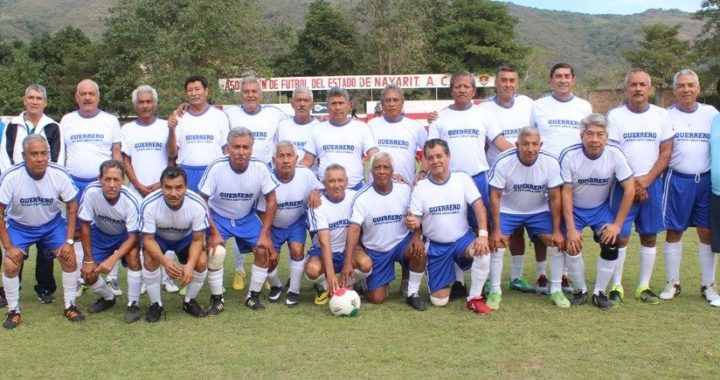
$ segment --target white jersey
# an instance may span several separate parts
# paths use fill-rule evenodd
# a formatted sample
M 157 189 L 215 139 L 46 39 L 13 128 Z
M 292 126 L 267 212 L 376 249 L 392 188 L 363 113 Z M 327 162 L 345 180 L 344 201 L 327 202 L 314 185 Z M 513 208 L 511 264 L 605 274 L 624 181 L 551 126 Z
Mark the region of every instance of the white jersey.
M 528 167 L 520 161 L 516 148 L 500 154 L 492 169 L 489 178 L 489 186 L 501 190 L 502 194 L 500 201 L 500 212 L 511 214 L 535 214 L 549 210 L 547 195 L 549 189 L 555 188 L 563 184 L 559 163 L 556 158 L 547 152 L 541 151 L 533 164 Z
M 712 106 L 700 103 L 697 103 L 696 109 L 690 112 L 684 111 L 676 105 L 670 107 L 668 112 L 673 124 L 675 135 L 672 153 L 668 168 L 682 173 L 689 174 L 705 173 L 710 170 L 710 137 L 712 122 L 718 111 Z
M 399 182 L 393 182 L 390 192 L 385 194 L 378 193 L 372 184 L 367 185 L 357 193 L 353 202 L 350 222 L 360 226 L 362 230 L 361 238 L 363 246 L 374 251 L 387 252 L 394 248 L 406 237 L 409 232 L 405 224 L 405 218 L 408 208 L 412 191 L 409 185 Z
M 60 123 L 60 127 L 65 146 L 66 156 L 65 167 L 71 176 L 82 179 L 91 179 L 97 177 L 100 164 L 107 160 L 112 159 L 112 150 L 113 144 L 121 144 L 120 125 L 118 119 L 111 114 L 98 110 L 97 114 L 91 117 L 84 117 L 77 111 L 64 115 Z
M 608 138 L 617 143 L 626 156 L 635 176 L 639 176 L 647 174 L 658 159 L 661 143 L 674 138 L 673 125 L 666 109 L 650 104 L 648 110 L 638 113 L 632 111 L 625 105 L 608 111 Z
M 282 228 L 286 228 L 296 222 L 301 218 L 306 217 L 307 202 L 310 194 L 313 190 L 319 190 L 324 188 L 311 170 L 301 166 L 296 166 L 294 176 L 287 182 L 283 182 L 277 177 L 277 173 L 273 173 L 274 180 L 279 184 L 275 191 L 277 203 L 277 211 L 272 223 L 272 227 Z M 266 209 L 266 201 L 264 197 L 261 197 L 257 206 L 257 211 L 264 212 Z
M 464 172 L 451 172 L 449 178 L 443 183 L 434 183 L 429 176 L 419 181 L 412 194 L 409 211 L 413 214 L 422 218 L 422 228 L 424 236 L 436 242 L 445 243 L 454 242 L 465 234 L 470 228 L 467 218 L 467 214 L 474 211 L 470 207 L 473 203 L 480 200 L 481 196 L 472 178 Z
M 115 204 L 109 204 L 103 193 L 102 188 L 99 182 L 95 181 L 88 185 L 83 194 L 78 214 L 79 220 L 93 224 L 103 232 L 109 235 L 115 235 L 127 232 L 132 233 L 139 231 L 139 202 L 126 186 L 122 186 L 119 194 L 119 198 Z
M 302 160 L 305 154 L 305 146 L 312 133 L 312 128 L 321 122 L 314 117 L 306 123 L 300 123 L 294 118 L 287 118 L 281 121 L 278 127 L 276 138 L 277 141 L 288 140 L 295 146 L 298 157 L 298 163 Z M 318 165 L 316 160 L 310 168 L 316 175 L 318 171 Z
M 489 167 L 485 152 L 486 139 L 492 143 L 502 132 L 494 116 L 487 110 L 471 104 L 469 108 L 464 110 L 455 110 L 448 107 L 438 112 L 438 119 L 430 125 L 428 139 L 440 138 L 448 143 L 451 156 L 450 165 L 450 171 L 462 171 L 472 176 L 487 171 Z
M 622 182 L 633 176 L 633 172 L 625 156 L 617 146 L 607 145 L 599 158 L 591 159 L 585 154 L 582 143 L 565 149 L 560 156 L 561 175 L 565 184 L 573 184 L 573 207 L 587 209 L 598 207 L 607 201 L 611 188 L 616 180 Z
M 230 122 L 230 128 L 241 127 L 245 127 L 252 131 L 254 136 L 254 141 L 252 157 L 268 164 L 271 163 L 273 148 L 275 142 L 279 124 L 281 120 L 288 118 L 288 116 L 278 108 L 273 106 L 263 105 L 259 106 L 259 110 L 254 113 L 247 113 L 241 105 L 227 107 L 224 111 L 227 115 Z
M 188 189 L 180 207 L 176 210 L 171 209 L 167 204 L 163 198 L 162 189 L 158 189 L 147 196 L 140 205 L 141 223 L 140 229 L 143 234 L 153 234 L 170 243 L 178 241 L 195 232 L 205 231 L 209 227 L 207 211 L 204 200 L 197 194 Z
M 354 187 L 364 179 L 364 172 L 363 157 L 371 148 L 376 148 L 376 144 L 369 129 L 365 123 L 349 118 L 345 124 L 336 126 L 329 120 L 319 124 L 312 129 L 311 138 L 306 142 L 305 150 L 319 159 L 319 178 L 323 181 L 325 168 L 334 163 L 342 165 L 346 169 L 350 188 Z
M 4 172 L 0 178 L 0 202 L 6 206 L 6 218 L 26 226 L 37 227 L 45 225 L 61 213 L 60 201 L 65 202 L 74 200 L 78 194 L 78 190 L 70 176 L 64 168 L 54 163 L 49 163 L 45 175 L 39 179 L 32 178 L 28 173 L 24 161 L 14 165 Z
M 346 189 L 344 199 L 338 202 L 333 202 L 324 195 L 321 198 L 321 205 L 315 209 L 311 208 L 308 211 L 308 224 L 309 230 L 313 235 L 313 245 L 319 248 L 320 246 L 316 233 L 322 230 L 328 230 L 330 234 L 331 253 L 344 252 L 349 222 L 352 212 L 352 201 L 356 193 L 355 191 Z
M 149 186 L 160 181 L 160 175 L 168 163 L 168 157 L 166 147 L 168 135 L 168 129 L 166 120 L 156 118 L 151 124 L 145 124 L 138 120 L 124 124 L 120 130 L 122 139 L 122 153 L 131 159 L 134 173 L 139 182 L 145 186 Z M 131 182 L 128 186 L 138 199 L 142 198 L 134 188 Z
M 176 129 L 176 143 L 179 149 L 177 161 L 178 165 L 197 166 L 206 166 L 216 158 L 223 156 L 223 148 L 226 144 L 229 131 L 229 122 L 226 114 L 210 104 L 206 110 L 198 114 L 194 114 L 188 110 L 178 121 Z
M 585 100 L 574 96 L 570 99 L 566 101 L 557 100 L 552 94 L 543 97 L 537 100 L 533 103 L 532 114 L 532 124 L 540 133 L 543 143 L 543 149 L 557 157 L 564 149 L 575 144 L 581 143 L 580 134 L 580 121 L 587 116 L 592 113 L 592 106 Z
M 277 183 L 274 179 L 267 164 L 255 159 L 250 160 L 246 169 L 242 172 L 235 171 L 231 166 L 228 155 L 213 161 L 206 169 L 198 185 L 199 192 L 208 198 L 208 204 L 211 210 L 224 218 L 231 219 L 243 218 L 254 211 L 256 203 L 261 196 L 269 194 L 277 187 Z
M 418 121 L 402 116 L 399 121 L 393 122 L 388 121 L 383 117 L 373 118 L 368 124 L 376 142 L 379 150 L 389 153 L 393 160 L 394 172 L 403 176 L 408 183 L 412 183 L 414 181 L 416 169 L 416 156 L 417 150 L 422 150 L 427 138 L 427 133 L 425 129 Z
M 491 112 L 497 121 L 505 138 L 509 143 L 514 144 L 517 140 L 518 134 L 520 129 L 527 126 L 532 126 L 532 112 L 533 100 L 525 95 L 516 94 L 512 102 L 509 107 L 502 106 L 497 102 L 496 97 L 489 98 L 478 106 Z M 500 152 L 494 144 L 490 144 L 487 153 L 487 161 L 491 167 Z

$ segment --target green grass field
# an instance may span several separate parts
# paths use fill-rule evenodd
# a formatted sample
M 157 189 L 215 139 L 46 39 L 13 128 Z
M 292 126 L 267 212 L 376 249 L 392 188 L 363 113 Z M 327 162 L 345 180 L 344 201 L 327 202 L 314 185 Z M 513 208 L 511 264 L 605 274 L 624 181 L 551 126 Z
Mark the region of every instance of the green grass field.
M 633 238 L 625 267 L 626 300 L 622 306 L 602 312 L 590 304 L 566 310 L 557 309 L 545 296 L 508 291 L 509 257 L 505 261 L 502 308 L 489 316 L 477 316 L 465 310 L 464 302 L 454 301 L 444 308 L 433 308 L 421 313 L 408 308 L 399 293 L 399 280 L 391 284 L 391 297 L 385 305 L 363 305 L 358 318 L 335 318 L 326 308 L 312 304 L 314 293 L 309 282 L 303 282 L 301 305 L 290 310 L 282 303 L 268 305 L 266 310 L 254 313 L 241 304 L 241 294 L 230 289 L 226 295 L 226 311 L 218 316 L 196 320 L 182 312 L 180 295 L 163 293 L 168 319 L 151 325 L 143 320 L 129 325 L 123 322 L 126 296 L 119 297 L 118 306 L 104 313 L 89 316 L 83 324 L 72 324 L 62 317 L 61 290 L 55 305 L 40 305 L 33 291 L 33 258 L 28 263 L 22 292 L 23 324 L 13 331 L 0 330 L 2 378 L 432 378 L 475 378 L 482 376 L 509 378 L 720 378 L 720 310 L 709 307 L 700 295 L 695 232 L 687 233 L 682 272 L 683 293 L 679 298 L 650 307 L 631 298 L 638 274 L 637 237 Z M 587 235 L 585 256 L 588 287 L 593 288 L 597 251 Z M 651 284 L 658 293 L 665 282 L 661 243 Z M 77 301 L 83 311 L 96 299 L 95 295 L 87 293 Z M 527 257 L 525 275 L 534 278 L 534 258 Z M 198 298 L 206 306 L 209 296 L 206 285 Z M 226 288 L 231 286 L 232 270 L 225 271 Z M 141 297 L 143 314 L 148 305 L 147 296 Z M 287 267 L 281 266 L 282 277 L 286 279 Z M 229 254 L 225 268 L 233 268 Z M 425 286 L 421 295 L 428 300 Z

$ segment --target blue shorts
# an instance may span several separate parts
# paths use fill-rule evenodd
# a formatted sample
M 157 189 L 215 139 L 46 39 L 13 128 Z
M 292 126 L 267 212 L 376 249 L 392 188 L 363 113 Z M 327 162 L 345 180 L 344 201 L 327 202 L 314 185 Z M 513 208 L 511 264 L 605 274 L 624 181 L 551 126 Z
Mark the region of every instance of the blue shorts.
M 552 234 L 552 217 L 550 211 L 545 211 L 534 214 L 517 214 L 501 213 L 500 215 L 501 233 L 506 236 L 510 236 L 516 229 L 524 226 L 527 230 L 531 238 L 541 234 Z
M 271 236 L 273 245 L 278 252 L 280 251 L 280 247 L 285 243 L 289 244 L 296 242 L 304 245 L 307 238 L 307 222 L 306 217 L 304 214 L 302 217 L 286 228 L 271 227 Z
M 710 228 L 710 201 L 711 187 L 710 172 L 694 175 L 683 174 L 669 169 L 664 179 L 665 185 L 663 199 L 663 210 L 665 226 L 668 230 L 679 231 L 684 231 L 691 226 L 706 228 Z
M 464 235 L 453 243 L 441 243 L 430 240 L 428 245 L 427 252 L 427 263 L 428 285 L 430 294 L 450 286 L 455 280 L 455 272 L 453 262 L 457 264 L 463 271 L 470 269 L 472 261 L 465 258 L 464 254 L 468 246 L 474 241 L 475 236 L 470 229 Z
M 78 189 L 78 193 L 76 197 L 78 204 L 82 198 L 82 196 L 87 186 L 91 183 L 98 180 L 99 179 L 95 178 L 85 179 L 72 176 L 71 177 L 75 184 Z M 78 229 L 79 227 L 79 222 L 78 224 Z
M 411 242 L 412 234 L 408 233 L 406 237 L 393 248 L 389 251 L 383 252 L 367 249 L 367 253 L 372 261 L 372 272 L 366 279 L 367 288 L 371 291 L 387 285 L 395 279 L 395 273 L 394 262 L 400 263 L 403 267 L 407 267 L 407 260 L 404 254 L 406 249 Z
M 489 229 L 490 227 L 490 220 L 488 212 L 489 208 L 489 188 L 487 180 L 486 172 L 481 172 L 471 177 L 475 184 L 481 195 L 481 199 L 485 208 L 486 212 L 486 218 Z M 468 214 L 467 219 L 470 225 L 473 229 L 477 229 L 478 225 L 476 217 L 474 211 L 470 205 L 468 210 Z
M 344 252 L 333 252 L 332 257 L 333 263 L 333 267 L 336 274 L 341 272 L 342 270 L 344 258 Z M 307 251 L 308 258 L 317 257 L 322 261 L 322 255 L 320 247 L 313 246 Z
M 607 224 L 613 223 L 615 218 L 608 204 L 604 203 L 598 207 L 587 209 L 575 207 L 573 209 L 573 214 L 574 224 L 577 231 L 580 232 L 586 227 L 590 227 L 597 234 L 603 226 Z M 564 223 L 563 225 L 563 232 L 567 232 Z M 619 234 L 624 237 L 630 235 L 623 235 Z
M 94 225 L 91 225 L 91 244 L 93 260 L 98 263 L 101 263 L 113 254 L 128 238 L 128 233 L 126 232 L 114 235 L 106 234 Z M 124 258 L 122 262 L 125 262 Z
M 348 188 L 351 190 L 358 191 L 362 189 L 366 184 L 367 183 L 363 180 L 362 180 L 355 185 L 356 186 L 350 187 Z
M 620 234 L 621 238 L 630 236 L 633 222 L 635 223 L 635 228 L 638 233 L 644 235 L 653 235 L 663 231 L 665 228 L 663 219 L 662 200 L 663 182 L 662 178 L 657 178 L 648 188 L 648 200 L 642 203 L 633 202 L 632 206 L 623 224 Z M 613 215 L 617 215 L 622 199 L 623 193 L 622 186 L 616 183 L 611 194 L 611 208 Z
M 198 166 L 180 165 L 181 168 L 186 172 L 187 176 L 187 188 L 199 194 L 199 189 L 198 189 L 200 181 L 207 167 L 208 166 Z
M 220 234 L 223 240 L 227 241 L 229 237 L 235 237 L 238 246 L 239 252 L 251 252 L 257 243 L 262 228 L 262 224 L 254 209 L 244 217 L 237 219 L 228 219 L 221 216 L 211 210 L 211 215 Z
M 177 241 L 169 242 L 156 235 L 154 237 L 156 241 L 160 247 L 163 254 L 170 250 L 174 251 L 178 259 L 181 264 L 186 264 L 189 257 L 189 250 L 192 240 L 192 233 Z
M 38 227 L 28 226 L 18 223 L 8 218 L 6 222 L 7 231 L 12 244 L 26 252 L 25 259 L 27 259 L 29 252 L 29 248 L 33 243 L 48 249 L 38 249 L 39 254 L 43 254 L 46 258 L 51 259 L 54 257 L 51 251 L 59 250 L 65 243 L 67 236 L 67 226 L 66 221 L 59 212 L 56 217 L 46 224 Z

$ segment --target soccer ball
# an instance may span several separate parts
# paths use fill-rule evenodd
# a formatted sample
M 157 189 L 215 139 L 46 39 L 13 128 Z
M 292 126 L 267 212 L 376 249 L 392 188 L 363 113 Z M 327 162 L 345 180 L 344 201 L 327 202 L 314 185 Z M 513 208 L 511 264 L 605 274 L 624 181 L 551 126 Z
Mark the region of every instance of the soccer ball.
M 333 296 L 329 301 L 329 306 L 330 310 L 335 316 L 350 317 L 358 316 L 361 303 L 359 295 L 353 289 L 340 288 L 334 292 Z

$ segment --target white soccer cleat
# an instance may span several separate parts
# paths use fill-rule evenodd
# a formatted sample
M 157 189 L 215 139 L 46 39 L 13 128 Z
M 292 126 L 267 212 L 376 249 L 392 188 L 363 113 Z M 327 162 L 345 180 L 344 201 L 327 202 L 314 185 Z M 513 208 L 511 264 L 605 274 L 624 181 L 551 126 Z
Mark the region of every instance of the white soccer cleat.
M 720 306 L 720 295 L 718 294 L 714 284 L 710 284 L 712 285 L 702 287 L 702 294 L 705 299 L 712 304 L 714 302 L 718 302 L 718 306 Z M 712 305 L 715 306 L 717 305 Z
M 710 305 L 714 307 L 720 307 L 720 298 L 715 300 L 711 302 L 710 301 Z
M 162 285 L 164 290 L 169 293 L 175 293 L 179 291 L 179 288 L 169 277 L 164 280 Z
M 681 290 L 681 288 L 679 283 L 671 282 L 667 282 L 665 287 L 663 291 L 659 294 L 659 298 L 663 300 L 671 300 L 673 299 L 680 294 Z

